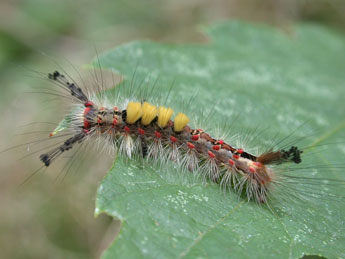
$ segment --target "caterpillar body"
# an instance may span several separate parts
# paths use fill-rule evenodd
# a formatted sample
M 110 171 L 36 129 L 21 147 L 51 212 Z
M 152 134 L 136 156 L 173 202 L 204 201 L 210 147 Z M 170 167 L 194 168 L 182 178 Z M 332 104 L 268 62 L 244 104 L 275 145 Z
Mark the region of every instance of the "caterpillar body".
M 142 159 L 160 159 L 166 161 L 171 160 L 184 170 L 200 175 L 204 180 L 209 179 L 219 184 L 227 189 L 231 189 L 240 194 L 244 192 L 248 200 L 252 200 L 258 203 L 267 203 L 275 184 L 280 182 L 280 178 L 274 167 L 279 164 L 286 163 L 299 164 L 302 160 L 300 155 L 304 152 L 292 144 L 288 149 L 269 150 L 258 155 L 252 154 L 221 139 L 214 138 L 202 129 L 194 129 L 188 125 L 190 118 L 185 114 L 180 112 L 173 118 L 173 108 L 156 105 L 144 100 L 136 101 L 129 101 L 123 100 L 115 105 L 100 103 L 95 95 L 87 96 L 79 86 L 68 81 L 64 75 L 57 71 L 48 75 L 49 79 L 57 83 L 79 103 L 71 111 L 69 127 L 73 132 L 73 136 L 64 141 L 61 145 L 41 155 L 40 160 L 48 167 L 60 155 L 74 146 L 91 138 L 104 136 L 116 153 L 130 158 L 135 157 Z M 53 131 L 50 136 L 55 136 L 57 131 Z

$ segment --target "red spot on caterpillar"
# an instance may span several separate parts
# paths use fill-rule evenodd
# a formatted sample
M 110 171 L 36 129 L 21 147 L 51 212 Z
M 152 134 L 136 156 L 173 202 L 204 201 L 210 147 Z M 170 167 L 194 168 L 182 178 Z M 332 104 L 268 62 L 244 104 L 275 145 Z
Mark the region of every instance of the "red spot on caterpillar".
M 97 121 L 98 124 L 101 124 L 102 123 L 102 119 L 98 118 Z
M 228 160 L 228 161 L 231 166 L 234 166 L 235 164 L 235 162 L 231 159 Z
M 90 101 L 88 101 L 84 103 L 84 106 L 87 107 L 94 106 L 94 103 Z
M 224 143 L 224 141 L 222 140 L 218 140 L 218 144 L 223 145 Z
M 199 140 L 199 136 L 201 135 L 197 134 L 199 135 L 192 135 L 191 139 L 194 141 L 198 141 Z
M 187 142 L 187 145 L 189 149 L 194 149 L 195 147 L 195 145 L 189 142 Z
M 257 170 L 253 167 L 249 167 L 249 171 L 252 173 L 255 173 L 256 171 Z
M 113 119 L 113 123 L 112 123 L 114 127 L 117 123 L 117 119 Z
M 217 150 L 220 150 L 221 146 L 219 145 L 213 145 L 212 149 L 213 147 L 213 150 L 219 151 Z
M 83 131 L 85 134 L 89 134 L 89 130 L 85 129 L 83 129 Z
M 98 110 L 103 111 L 106 109 L 103 107 L 102 107 Z
M 176 137 L 172 136 L 170 136 L 170 138 L 171 142 L 175 143 L 177 141 Z
M 161 133 L 157 131 L 155 131 L 155 137 L 159 139 L 160 137 L 161 139 Z
M 84 120 L 83 126 L 86 130 L 86 128 L 89 128 L 90 124 L 89 123 L 85 118 Z
M 205 131 L 202 129 L 198 129 L 196 130 L 200 132 L 201 133 Z
M 113 106 L 113 110 L 116 112 L 119 111 L 119 108 L 115 106 L 114 108 Z
M 244 152 L 243 149 L 239 149 L 236 151 L 240 154 L 242 154 Z
M 86 107 L 84 110 L 84 115 L 86 115 L 90 112 L 91 108 L 90 107 Z
M 49 137 L 51 137 L 55 134 L 51 133 L 50 132 Z
M 140 135 L 144 135 L 145 133 L 145 132 L 142 128 L 138 128 L 138 132 Z
M 84 128 L 88 128 L 90 127 L 90 123 L 89 122 L 86 118 L 86 115 L 90 112 L 91 108 L 90 107 L 86 107 L 84 110 L 84 114 L 83 112 L 84 116 L 83 126 Z
M 209 151 L 208 150 L 208 154 L 210 158 L 215 158 L 215 154 L 213 152 Z
M 234 154 L 233 157 L 235 159 L 239 159 L 241 157 L 238 155 Z
M 254 165 L 259 168 L 263 166 L 263 164 L 259 162 L 253 162 Z
M 130 132 L 130 128 L 126 126 L 124 128 L 125 133 L 129 134 Z

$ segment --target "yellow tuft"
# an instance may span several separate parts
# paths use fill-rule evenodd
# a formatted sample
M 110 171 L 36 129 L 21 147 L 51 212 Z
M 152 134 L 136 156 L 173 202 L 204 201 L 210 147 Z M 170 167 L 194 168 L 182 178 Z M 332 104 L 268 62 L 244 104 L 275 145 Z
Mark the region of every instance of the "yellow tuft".
M 179 132 L 183 130 L 184 127 L 188 124 L 189 120 L 188 116 L 183 113 L 178 113 L 175 118 L 174 121 L 174 130 L 175 132 Z
M 127 106 L 126 115 L 127 116 L 126 119 L 127 123 L 132 124 L 136 122 L 142 115 L 142 107 L 141 103 L 137 102 L 129 102 Z
M 163 128 L 167 126 L 167 124 L 171 117 L 173 113 L 173 110 L 170 108 L 168 108 L 160 106 L 158 110 L 158 125 Z
M 142 106 L 142 114 L 141 123 L 145 126 L 149 125 L 156 116 L 157 114 L 157 107 L 149 103 L 145 102 L 144 102 Z

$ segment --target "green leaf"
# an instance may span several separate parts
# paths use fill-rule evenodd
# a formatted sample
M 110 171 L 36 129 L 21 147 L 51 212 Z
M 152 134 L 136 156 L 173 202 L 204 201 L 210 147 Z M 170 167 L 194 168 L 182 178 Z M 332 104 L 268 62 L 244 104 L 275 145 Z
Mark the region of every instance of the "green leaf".
M 205 44 L 188 44 L 184 45 L 162 44 L 149 41 L 131 42 L 99 56 L 101 66 L 121 73 L 127 81 L 144 87 L 143 78 L 148 75 L 154 78 L 159 77 L 154 94 L 166 94 L 174 82 L 172 93 L 176 99 L 192 97 L 196 91 L 197 96 L 187 107 L 187 114 L 193 114 L 214 109 L 214 115 L 208 118 L 202 116 L 201 121 L 214 134 L 223 129 L 224 121 L 234 124 L 237 130 L 231 133 L 249 133 L 259 127 L 258 137 L 254 139 L 252 147 L 267 147 L 277 133 L 281 138 L 293 133 L 289 141 L 314 133 L 308 144 L 334 142 L 338 144 L 326 147 L 322 152 L 305 154 L 306 161 L 300 167 L 315 165 L 316 169 L 296 171 L 296 176 L 321 177 L 345 180 L 343 173 L 331 168 L 333 162 L 343 164 L 345 145 L 338 140 L 344 139 L 345 53 L 345 37 L 326 28 L 310 24 L 299 25 L 286 32 L 268 26 L 247 24 L 242 22 L 223 22 L 205 29 L 209 42 Z M 310 185 L 294 184 L 294 188 L 303 192 L 305 186 L 315 188 L 315 192 L 326 193 L 322 200 L 305 195 L 305 201 L 298 202 L 290 196 L 274 205 L 274 214 L 269 208 L 245 201 L 232 192 L 223 193 L 217 185 L 212 183 L 203 184 L 201 180 L 186 172 L 178 172 L 172 167 L 160 167 L 148 162 L 141 164 L 135 161 L 126 162 L 119 157 L 99 187 L 96 204 L 96 214 L 106 213 L 122 220 L 121 231 L 103 257 L 108 258 L 135 258 L 139 257 L 164 258 L 299 258 L 305 255 L 320 255 L 332 258 L 345 257 L 345 235 L 344 228 L 345 210 L 344 201 L 337 201 L 325 195 L 329 192 L 344 196 L 344 182 L 333 183 L 326 187 L 310 179 Z M 172 106 L 178 111 L 185 107 L 179 106 L 179 102 L 172 102 Z M 328 164 L 329 168 L 316 170 L 318 164 Z
M 63 120 L 61 120 L 57 127 L 53 130 L 52 135 L 53 136 L 62 131 L 65 130 L 70 127 L 72 120 L 71 114 L 69 114 L 65 116 Z

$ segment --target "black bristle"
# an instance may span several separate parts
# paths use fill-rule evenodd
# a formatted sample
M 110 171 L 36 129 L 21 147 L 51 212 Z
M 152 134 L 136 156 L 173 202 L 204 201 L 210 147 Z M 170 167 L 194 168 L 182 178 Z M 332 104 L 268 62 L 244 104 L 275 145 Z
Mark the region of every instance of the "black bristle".
M 297 149 L 299 148 L 295 146 L 291 146 L 289 150 L 281 150 L 282 156 L 285 160 L 288 160 L 293 162 L 297 164 L 302 162 L 301 155 L 303 152 L 304 151 Z

